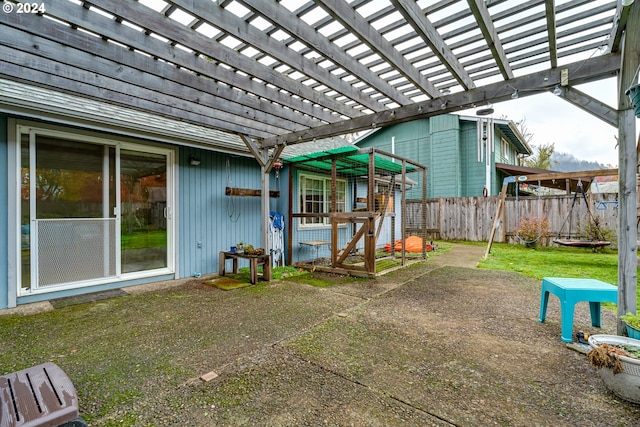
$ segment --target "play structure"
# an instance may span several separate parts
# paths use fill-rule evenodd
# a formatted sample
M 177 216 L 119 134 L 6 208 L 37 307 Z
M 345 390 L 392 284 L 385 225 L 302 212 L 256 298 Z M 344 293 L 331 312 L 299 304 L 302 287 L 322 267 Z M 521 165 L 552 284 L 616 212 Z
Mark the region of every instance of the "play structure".
M 585 193 L 583 184 L 579 179 L 576 190 L 573 194 L 573 198 L 570 210 L 562 226 L 553 242 L 563 246 L 594 248 L 610 245 L 610 242 L 604 239 L 604 236 L 598 225 L 598 221 L 591 212 L 590 205 Z M 573 225 L 579 223 L 579 219 L 575 217 L 574 213 L 576 205 L 576 201 L 580 200 L 579 195 L 584 202 L 588 216 L 586 220 L 592 231 L 588 236 L 580 230 L 575 230 Z M 563 234 L 567 222 L 569 224 L 567 233 Z
M 557 188 L 564 188 L 567 194 L 572 195 L 571 207 L 558 230 L 554 235 L 553 243 L 564 246 L 583 247 L 592 249 L 610 245 L 609 241 L 605 239 L 599 225 L 599 221 L 593 214 L 590 206 L 591 202 L 586 197 L 584 183 L 596 177 L 603 176 L 618 176 L 618 169 L 601 169 L 601 170 L 570 172 L 553 172 L 505 177 L 498 201 L 498 205 L 489 236 L 485 257 L 489 255 L 496 231 L 500 223 L 504 223 L 505 202 L 509 186 L 513 184 L 516 203 L 515 208 L 515 221 L 511 226 L 503 224 L 503 231 L 505 235 L 512 229 L 512 233 L 520 243 L 528 243 L 537 241 L 542 235 L 542 228 L 540 228 L 537 238 L 526 240 L 522 239 L 519 233 L 519 214 L 520 204 L 518 200 L 521 184 L 537 185 L 538 189 L 537 203 L 538 211 L 536 219 L 540 225 L 545 217 L 556 210 L 543 209 L 541 201 L 540 187 Z M 585 234 L 585 228 L 590 232 Z
M 421 248 L 415 249 L 415 239 L 411 239 L 411 254 L 407 244 L 391 245 L 389 252 L 384 252 L 384 245 L 395 241 L 406 242 L 410 236 L 405 227 L 406 199 L 410 198 L 423 200 L 422 225 L 426 224 L 426 167 L 416 162 L 374 148 L 362 149 L 350 146 L 330 150 L 287 159 L 291 191 L 288 224 L 291 224 L 288 235 L 288 264 L 315 269 L 355 275 L 374 276 L 381 268 L 383 262 L 395 266 L 402 266 L 414 259 L 426 259 L 428 241 L 419 235 Z

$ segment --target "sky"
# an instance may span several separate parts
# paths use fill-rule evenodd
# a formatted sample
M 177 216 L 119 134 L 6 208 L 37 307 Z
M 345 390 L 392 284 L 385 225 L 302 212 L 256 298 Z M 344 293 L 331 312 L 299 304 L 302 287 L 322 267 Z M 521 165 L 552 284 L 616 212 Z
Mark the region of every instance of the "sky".
M 562 152 L 571 154 L 579 160 L 595 161 L 605 165 L 614 167 L 618 167 L 617 129 L 592 115 L 585 112 L 559 97 L 546 93 L 493 104 L 495 118 L 504 117 L 515 122 L 524 119 L 526 127 L 533 137 L 529 145 L 541 145 L 554 143 L 555 152 Z M 610 78 L 596 82 L 574 86 L 579 90 L 617 109 L 617 78 Z M 475 109 L 462 111 L 461 114 L 475 115 Z M 637 132 L 640 128 L 640 121 L 636 119 L 636 140 Z

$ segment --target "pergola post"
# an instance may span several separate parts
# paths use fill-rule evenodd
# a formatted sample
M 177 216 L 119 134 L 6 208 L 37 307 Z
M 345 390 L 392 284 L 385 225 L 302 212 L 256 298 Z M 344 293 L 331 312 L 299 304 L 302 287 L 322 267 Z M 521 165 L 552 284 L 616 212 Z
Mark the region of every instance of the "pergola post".
M 265 254 L 271 254 L 272 247 L 269 241 L 269 236 L 270 196 L 269 175 L 275 162 L 277 161 L 285 146 L 284 144 L 276 146 L 270 157 L 269 149 L 255 143 L 248 135 L 239 135 L 260 166 L 261 172 L 261 203 L 262 243 L 265 250 Z
M 269 219 L 270 207 L 269 203 L 270 201 L 269 178 L 270 168 L 266 165 L 261 165 L 261 206 L 262 238 L 263 246 L 265 250 L 265 254 L 271 254 L 272 248 L 269 239 Z
M 640 2 L 636 2 L 632 6 L 629 14 L 623 41 L 621 70 L 618 76 L 618 89 L 619 94 L 618 103 L 619 185 L 618 247 L 618 316 L 622 315 L 628 312 L 636 313 L 637 307 L 637 225 L 637 154 L 635 137 L 636 133 L 636 118 L 629 99 L 624 93 L 627 88 L 637 82 L 637 76 L 636 72 L 640 63 L 640 32 L 636 30 L 630 32 L 629 29 L 637 29 L 640 24 Z M 617 326 L 617 335 L 626 335 L 624 322 L 618 319 Z

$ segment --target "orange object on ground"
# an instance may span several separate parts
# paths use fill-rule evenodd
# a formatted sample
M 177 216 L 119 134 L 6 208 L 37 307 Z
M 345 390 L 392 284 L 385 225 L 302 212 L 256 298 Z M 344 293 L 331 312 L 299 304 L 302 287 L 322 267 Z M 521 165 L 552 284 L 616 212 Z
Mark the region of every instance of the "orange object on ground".
M 409 236 L 405 241 L 405 251 L 410 252 L 422 252 L 423 242 L 421 237 L 415 236 Z M 402 251 L 402 240 L 396 240 L 394 243 L 394 251 Z M 426 252 L 432 251 L 435 247 L 431 244 L 426 244 Z M 391 243 L 387 243 L 384 248 L 386 252 L 391 252 Z

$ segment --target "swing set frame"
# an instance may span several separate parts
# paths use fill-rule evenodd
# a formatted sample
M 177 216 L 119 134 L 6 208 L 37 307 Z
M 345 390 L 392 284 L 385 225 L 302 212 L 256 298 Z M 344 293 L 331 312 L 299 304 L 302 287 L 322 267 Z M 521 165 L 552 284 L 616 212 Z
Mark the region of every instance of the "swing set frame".
M 587 171 L 567 172 L 548 172 L 536 174 L 507 176 L 509 177 L 504 178 L 502 188 L 499 197 L 497 210 L 493 220 L 484 259 L 488 257 L 494 240 L 496 231 L 500 222 L 504 220 L 504 209 L 505 201 L 509 184 L 514 183 L 520 183 L 537 182 L 542 186 L 557 187 L 558 182 L 565 181 L 568 195 L 571 191 L 572 181 L 589 179 L 600 176 L 618 176 L 618 168 L 615 169 L 603 169 Z M 579 246 L 575 242 L 572 246 Z M 584 247 L 594 247 L 592 246 L 581 246 Z
M 587 199 L 582 182 L 579 178 L 572 202 L 569 212 L 562 225 L 556 237 L 553 241 L 555 243 L 564 246 L 588 248 L 597 248 L 610 245 L 610 242 L 605 240 L 602 233 L 599 228 L 598 224 L 591 212 L 589 205 L 589 201 Z M 589 218 L 593 223 L 595 227 L 598 239 L 572 239 L 572 231 L 573 213 L 576 203 L 579 199 L 579 194 L 585 202 L 587 212 Z M 567 222 L 569 223 L 569 233 L 564 239 L 562 233 Z

